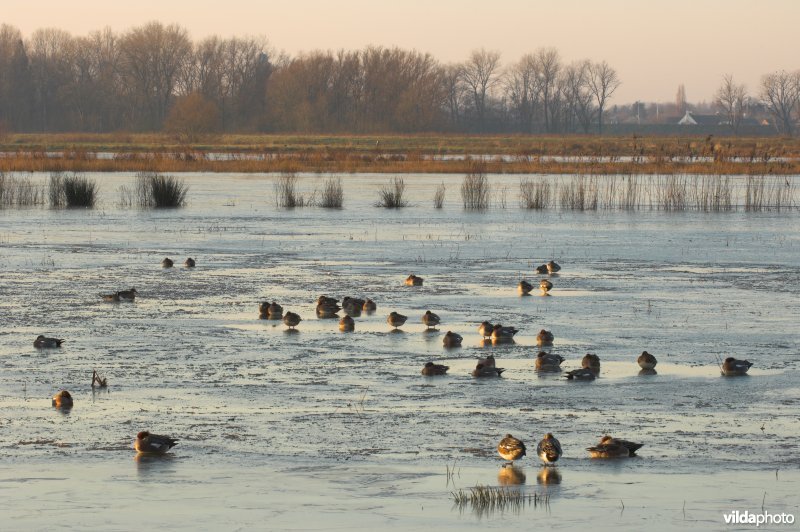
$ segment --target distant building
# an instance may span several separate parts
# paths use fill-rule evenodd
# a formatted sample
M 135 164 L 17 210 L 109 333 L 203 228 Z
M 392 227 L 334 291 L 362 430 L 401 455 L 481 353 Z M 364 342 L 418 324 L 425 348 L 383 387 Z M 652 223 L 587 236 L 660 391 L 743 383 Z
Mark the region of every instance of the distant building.
M 724 119 L 721 115 L 708 115 L 696 114 L 690 111 L 686 111 L 685 115 L 678 121 L 678 125 L 707 126 L 716 126 L 722 124 Z

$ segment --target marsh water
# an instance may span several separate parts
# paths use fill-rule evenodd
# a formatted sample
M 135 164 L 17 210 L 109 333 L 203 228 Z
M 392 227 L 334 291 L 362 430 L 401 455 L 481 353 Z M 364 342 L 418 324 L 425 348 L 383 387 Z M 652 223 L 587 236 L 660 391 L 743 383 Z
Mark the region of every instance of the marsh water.
M 0 528 L 11 530 L 66 528 L 116 530 L 156 526 L 172 529 L 401 529 L 534 527 L 615 529 L 726 528 L 722 515 L 734 510 L 800 513 L 800 378 L 800 212 L 708 212 L 523 210 L 516 205 L 517 176 L 489 176 L 494 190 L 507 190 L 505 209 L 498 193 L 487 211 L 464 212 L 459 193 L 462 176 L 405 175 L 409 207 L 392 211 L 374 206 L 386 175 L 343 175 L 344 209 L 276 208 L 273 176 L 186 174 L 188 206 L 170 211 L 118 207 L 119 187 L 133 183 L 133 174 L 86 174 L 99 183 L 99 205 L 91 210 L 0 208 Z M 537 332 L 551 330 L 565 370 L 577 368 L 584 353 L 598 353 L 603 364 L 597 381 L 581 383 L 534 371 Z M 339 333 L 336 320 L 316 319 L 314 302 L 319 295 L 374 298 L 378 311 L 356 317 L 355 333 Z M 478 485 L 499 486 L 545 498 L 546 504 L 487 507 L 454 504 L 453 492 Z M 645 443 L 636 459 L 590 461 L 586 450 L 605 433 Z M 173 436 L 181 442 L 164 458 L 136 458 L 131 442 L 140 429 Z M 539 281 L 533 267 L 552 259 L 562 264 L 550 296 L 518 296 L 518 280 Z M 258 303 L 273 300 L 304 318 L 294 333 L 277 321 L 258 320 Z M 546 431 L 560 439 L 565 454 L 556 467 L 545 471 L 532 451 Z M 525 440 L 529 454 L 510 471 L 494 449 L 506 432 Z M 483 342 L 476 328 L 484 319 L 521 329 L 512 345 Z M 755 363 L 747 377 L 721 377 L 717 361 L 731 355 Z M 500 379 L 473 379 L 475 360 L 490 354 L 507 370 Z M 104 303 L 98 295 L 134 287 L 140 293 L 134 303 Z M 635 359 L 644 349 L 658 357 L 657 375 L 641 376 Z M 71 391 L 76 405 L 67 413 L 51 408 L 50 397 L 61 388 Z M 447 377 L 424 378 L 419 371 L 429 359 L 450 366 Z M 38 333 L 66 339 L 62 348 L 38 350 L 31 345 Z M 384 318 L 393 309 L 410 317 L 401 330 L 393 333 Z M 443 318 L 437 331 L 426 331 L 419 318 L 428 308 Z M 444 349 L 440 338 L 449 329 L 465 337 L 462 348 Z M 109 388 L 93 391 L 90 385 L 93 368 L 108 377 Z M 434 209 L 431 198 L 440 182 L 447 186 L 444 208 Z M 306 193 L 320 186 L 323 177 L 302 175 L 299 182 Z M 422 287 L 403 286 L 410 272 L 425 278 Z M 193 270 L 177 266 L 190 255 L 198 262 Z M 174 258 L 175 268 L 160 268 L 163 257 Z

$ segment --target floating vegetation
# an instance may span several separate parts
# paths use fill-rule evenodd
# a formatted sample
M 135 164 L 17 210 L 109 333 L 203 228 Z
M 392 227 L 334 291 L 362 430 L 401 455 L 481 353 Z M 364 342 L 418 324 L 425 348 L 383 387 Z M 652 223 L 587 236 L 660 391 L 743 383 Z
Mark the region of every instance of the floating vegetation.
M 527 493 L 521 490 L 504 487 L 498 487 L 478 485 L 467 490 L 460 489 L 451 493 L 455 504 L 460 510 L 469 507 L 479 515 L 510 511 L 518 513 L 527 507 L 540 507 L 549 508 L 549 494 Z

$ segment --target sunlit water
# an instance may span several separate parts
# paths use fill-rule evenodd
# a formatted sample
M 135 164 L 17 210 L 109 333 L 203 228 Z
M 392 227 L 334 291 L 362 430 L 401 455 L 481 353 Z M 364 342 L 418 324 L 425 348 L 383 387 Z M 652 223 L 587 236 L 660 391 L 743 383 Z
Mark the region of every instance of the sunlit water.
M 345 209 L 277 209 L 271 176 L 193 174 L 184 176 L 190 187 L 188 206 L 177 211 L 118 208 L 118 186 L 132 184 L 133 174 L 89 174 L 100 183 L 100 205 L 92 210 L 0 209 L 0 523 L 3 529 L 77 528 L 128 529 L 135 527 L 316 529 L 544 526 L 552 528 L 724 527 L 722 515 L 734 509 L 800 512 L 797 435 L 800 430 L 800 348 L 800 216 L 796 213 L 710 213 L 525 211 L 516 206 L 517 177 L 494 176 L 493 207 L 486 212 L 463 212 L 459 194 L 460 176 L 405 176 L 410 207 L 390 211 L 373 206 L 385 175 L 344 176 Z M 494 446 L 506 432 L 526 440 L 530 455 L 520 463 L 523 492 L 550 495 L 548 506 L 486 511 L 453 506 L 453 490 L 509 482 Z M 565 357 L 564 370 L 575 369 L 586 352 L 596 352 L 602 360 L 601 378 L 591 383 L 567 382 L 561 375 L 535 373 L 536 333 L 544 327 L 557 336 L 552 351 Z M 339 333 L 336 320 L 316 319 L 313 302 L 319 295 L 373 297 L 379 311 L 357 317 L 355 333 Z M 590 461 L 585 450 L 605 432 L 646 443 L 638 458 L 608 462 Z M 167 458 L 134 461 L 133 437 L 145 428 L 181 439 Z M 565 450 L 557 470 L 561 483 L 544 484 L 534 448 L 545 432 L 554 432 Z M 553 258 L 563 266 L 550 297 L 517 295 L 518 280 L 539 281 L 532 268 Z M 275 300 L 304 318 L 295 334 L 278 322 L 258 320 L 258 302 Z M 520 328 L 514 345 L 482 343 L 476 325 L 486 319 Z M 475 380 L 469 374 L 477 359 L 491 353 L 506 371 L 501 379 Z M 716 363 L 729 355 L 755 363 L 749 377 L 722 378 Z M 644 348 L 658 357 L 657 376 L 639 376 L 635 359 Z M 77 405 L 67 414 L 51 408 L 50 397 L 62 387 L 71 391 Z M 135 303 L 103 303 L 98 295 L 132 287 L 140 292 Z M 31 343 L 38 333 L 67 339 L 61 349 L 35 350 Z M 428 359 L 450 365 L 447 377 L 424 378 L 419 371 Z M 426 332 L 419 319 L 427 308 L 443 317 L 439 331 Z M 410 317 L 401 332 L 391 332 L 384 319 L 392 309 Z M 465 336 L 463 348 L 445 350 L 440 337 L 449 329 Z M 445 209 L 434 210 L 431 197 L 441 181 L 447 185 Z M 107 375 L 109 390 L 91 392 L 92 369 Z M 402 285 L 410 272 L 425 278 L 422 288 Z M 322 177 L 303 176 L 304 191 L 320 186 Z M 198 260 L 195 269 L 178 267 L 188 255 Z M 173 270 L 159 267 L 165 255 L 176 260 Z M 498 205 L 506 187 L 506 209 Z

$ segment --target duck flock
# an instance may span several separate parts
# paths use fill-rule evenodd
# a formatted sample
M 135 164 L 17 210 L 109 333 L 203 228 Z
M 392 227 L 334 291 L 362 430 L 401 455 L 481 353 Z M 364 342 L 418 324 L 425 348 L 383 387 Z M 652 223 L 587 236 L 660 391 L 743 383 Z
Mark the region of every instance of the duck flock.
M 374 300 L 345 296 L 341 300 L 322 295 L 316 300 L 316 314 L 319 319 L 337 318 L 341 310 L 346 314 L 339 319 L 338 327 L 341 332 L 354 332 L 356 320 L 362 313 L 374 314 L 378 308 Z M 587 448 L 590 458 L 617 459 L 635 456 L 643 444 L 606 435 L 596 444 Z M 133 447 L 140 454 L 164 455 L 179 441 L 171 436 L 158 435 L 145 430 L 137 433 Z M 279 303 L 263 301 L 259 305 L 259 319 L 281 321 L 294 332 L 303 320 L 299 314 L 285 310 Z M 515 327 L 484 321 L 477 326 L 478 334 L 484 339 L 490 338 L 493 344 L 512 343 L 518 331 Z M 582 359 L 580 368 L 562 373 L 566 379 L 572 381 L 593 381 L 600 376 L 600 357 L 588 352 Z M 497 453 L 509 464 L 526 456 L 526 447 L 523 441 L 507 433 L 497 445 Z M 561 442 L 548 432 L 537 445 L 536 454 L 546 466 L 553 464 L 562 456 Z M 475 378 L 500 378 L 506 369 L 497 366 L 493 354 L 479 359 L 471 374 Z M 534 360 L 535 370 L 542 372 L 562 372 L 561 365 L 565 360 L 562 356 L 540 350 Z M 745 376 L 753 363 L 729 357 L 722 362 L 720 369 L 723 376 Z M 657 358 L 644 350 L 637 359 L 641 375 L 656 375 Z M 138 293 L 135 288 L 99 295 L 104 302 L 134 301 Z M 420 372 L 425 378 L 446 375 L 450 367 L 428 360 Z M 52 406 L 59 409 L 71 409 L 75 404 L 68 390 L 60 390 L 52 398 Z M 39 335 L 32 344 L 38 349 L 53 349 L 61 347 L 64 339 Z M 435 330 L 441 323 L 441 317 L 428 309 L 420 318 L 427 330 Z M 442 336 L 444 348 L 461 347 L 463 336 L 449 330 Z M 409 317 L 392 310 L 385 320 L 396 331 L 407 322 Z M 562 269 L 554 260 L 535 268 L 536 274 L 553 276 Z M 542 347 L 553 346 L 555 339 L 553 332 L 542 329 L 537 336 L 537 344 Z M 539 283 L 542 296 L 549 296 L 554 285 L 550 279 L 542 278 Z M 424 279 L 412 273 L 405 280 L 405 285 L 412 287 L 423 287 Z M 528 295 L 535 285 L 522 279 L 518 286 L 519 294 Z M 106 387 L 106 379 L 93 372 L 92 386 Z M 173 259 L 164 258 L 161 263 L 162 268 L 173 268 Z M 185 268 L 195 268 L 196 260 L 188 257 L 184 262 Z

